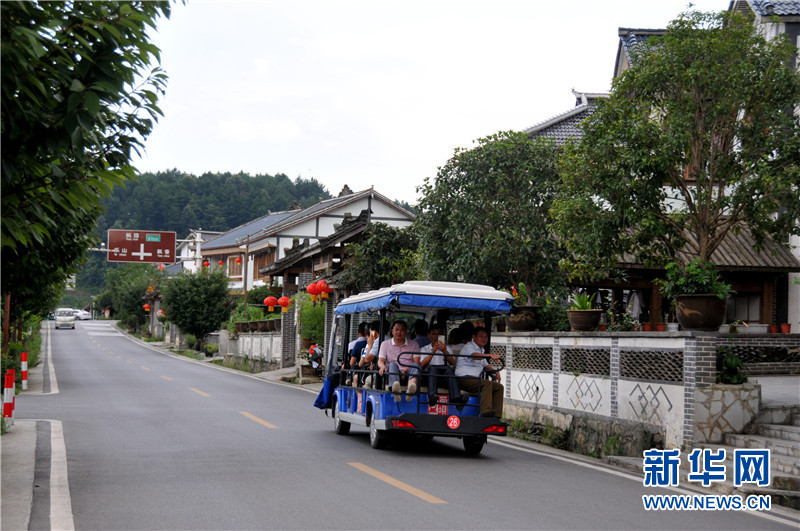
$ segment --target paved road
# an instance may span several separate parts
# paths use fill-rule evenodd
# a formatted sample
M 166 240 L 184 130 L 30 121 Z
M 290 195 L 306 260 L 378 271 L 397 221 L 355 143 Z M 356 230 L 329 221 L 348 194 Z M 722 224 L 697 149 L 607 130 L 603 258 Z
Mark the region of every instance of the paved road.
M 642 478 L 601 464 L 597 461 L 507 439 L 493 439 L 478 458 L 465 459 L 459 440 L 405 441 L 381 452 L 370 448 L 367 431 L 355 428 L 349 437 L 334 435 L 331 420 L 312 405 L 314 396 L 301 388 L 280 384 L 169 355 L 134 342 L 104 322 L 79 322 L 75 331 L 50 331 L 55 381 L 45 381 L 45 391 L 58 386 L 58 394 L 26 395 L 18 418 L 56 420 L 38 423 L 37 463 L 30 529 L 64 527 L 73 522 L 76 529 L 375 529 L 420 528 L 465 529 L 797 529 L 794 523 L 773 512 L 763 516 L 735 511 L 655 512 L 642 509 L 642 494 L 669 494 L 675 491 L 642 487 Z M 67 448 L 64 478 L 50 460 L 51 453 L 57 461 L 59 447 Z M 65 511 L 72 522 L 51 519 Z

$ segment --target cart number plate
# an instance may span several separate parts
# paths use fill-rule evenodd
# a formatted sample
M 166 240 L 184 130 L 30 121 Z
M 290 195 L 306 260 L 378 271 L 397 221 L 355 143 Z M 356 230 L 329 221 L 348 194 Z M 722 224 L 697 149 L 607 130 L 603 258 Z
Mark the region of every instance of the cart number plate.
M 428 411 L 429 414 L 444 415 L 448 414 L 448 407 L 445 403 L 447 402 L 447 395 L 438 395 L 438 403 L 433 405 L 429 406 Z
M 450 416 L 447 420 L 447 426 L 451 429 L 457 429 L 460 425 L 460 419 L 458 416 L 452 415 L 454 416 Z

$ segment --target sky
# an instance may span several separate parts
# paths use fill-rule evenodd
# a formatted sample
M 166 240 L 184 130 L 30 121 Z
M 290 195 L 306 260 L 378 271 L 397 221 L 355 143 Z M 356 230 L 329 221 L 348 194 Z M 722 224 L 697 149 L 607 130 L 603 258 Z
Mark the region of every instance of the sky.
M 377 0 L 189 1 L 175 4 L 170 19 L 162 19 L 152 40 L 161 50 L 161 65 L 170 76 L 167 91 L 158 104 L 165 113 L 147 140 L 143 157 L 133 161 L 139 170 L 155 172 L 174 168 L 198 176 L 206 172 L 242 172 L 318 179 L 334 197 L 346 183 L 354 192 L 373 186 L 388 198 L 417 203 L 417 187 L 433 177 L 459 147 L 470 148 L 476 140 L 500 131 L 523 130 L 575 106 L 573 91 L 608 92 L 619 42 L 618 28 L 663 28 L 689 5 L 688 0 L 516 0 Z M 711 12 L 727 9 L 729 0 L 695 0 L 694 9 Z

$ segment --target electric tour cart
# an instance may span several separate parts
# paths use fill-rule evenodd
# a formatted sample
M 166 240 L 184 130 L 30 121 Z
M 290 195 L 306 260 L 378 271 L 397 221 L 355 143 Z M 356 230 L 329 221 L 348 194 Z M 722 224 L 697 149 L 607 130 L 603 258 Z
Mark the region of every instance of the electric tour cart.
M 438 389 L 430 403 L 424 370 L 416 391 L 408 396 L 403 385 L 400 398 L 387 387 L 386 373 L 381 377 L 376 369 L 349 367 L 348 343 L 355 338 L 358 323 L 365 321 L 381 323 L 378 341 L 388 340 L 389 327 L 394 320 L 405 320 L 410 332 L 419 318 L 440 326 L 445 338 L 450 330 L 467 321 L 481 325 L 491 334 L 492 315 L 509 313 L 513 299 L 509 293 L 482 285 L 448 282 L 412 281 L 359 294 L 343 299 L 336 308 L 326 366 L 324 387 L 315 405 L 322 409 L 331 409 L 335 433 L 347 435 L 352 425 L 368 427 L 372 448 L 385 448 L 392 436 L 403 434 L 425 437 L 461 437 L 467 456 L 480 454 L 488 435 L 506 436 L 507 426 L 499 417 L 480 416 L 479 394 L 465 395 L 450 403 L 446 379 L 455 377 L 438 375 Z M 494 369 L 500 372 L 504 367 L 502 360 L 493 362 Z M 484 386 L 488 380 L 476 377 Z

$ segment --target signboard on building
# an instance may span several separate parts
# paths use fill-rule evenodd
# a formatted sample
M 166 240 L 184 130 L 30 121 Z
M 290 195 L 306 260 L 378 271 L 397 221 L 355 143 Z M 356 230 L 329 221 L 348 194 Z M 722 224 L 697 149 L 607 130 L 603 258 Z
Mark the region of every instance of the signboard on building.
M 108 261 L 115 262 L 162 263 L 174 263 L 176 259 L 176 232 L 108 229 Z

